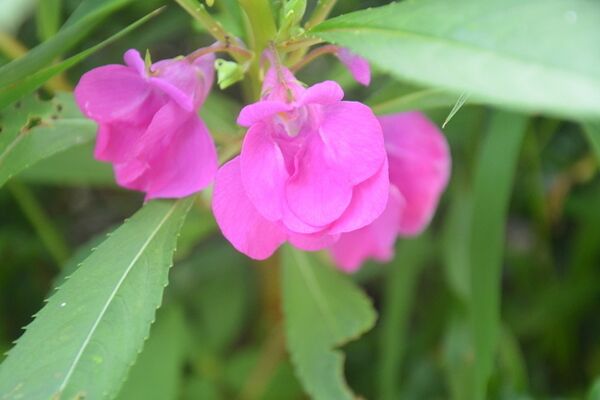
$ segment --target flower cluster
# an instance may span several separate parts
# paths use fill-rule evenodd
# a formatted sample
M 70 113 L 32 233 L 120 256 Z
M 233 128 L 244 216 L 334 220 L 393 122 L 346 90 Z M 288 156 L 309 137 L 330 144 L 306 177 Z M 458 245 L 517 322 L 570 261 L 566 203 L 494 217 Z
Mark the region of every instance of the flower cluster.
M 325 81 L 306 88 L 273 54 L 268 55 L 271 64 L 265 75 L 260 100 L 244 107 L 238 117 L 237 123 L 248 128 L 239 154 L 217 170 L 217 155 L 210 134 L 197 113 L 212 87 L 215 59 L 210 53 L 197 58 L 178 58 L 150 64 L 144 62 L 136 50 L 125 53 L 125 65 L 109 65 L 92 70 L 83 76 L 76 89 L 75 96 L 82 111 L 99 125 L 95 155 L 97 159 L 113 163 L 118 185 L 145 192 L 147 199 L 182 197 L 203 189 L 214 180 L 213 211 L 221 231 L 236 249 L 255 259 L 268 258 L 284 241 L 304 250 L 328 249 L 336 265 L 347 271 L 355 271 L 368 257 L 387 261 L 392 255 L 396 237 L 416 235 L 427 226 L 449 178 L 450 158 L 447 144 L 439 129 L 418 111 L 377 118 L 365 104 L 345 100 L 342 88 L 335 81 Z M 370 83 L 370 70 L 367 61 L 345 50 L 331 46 L 326 51 L 333 53 L 346 65 L 356 80 L 365 85 Z

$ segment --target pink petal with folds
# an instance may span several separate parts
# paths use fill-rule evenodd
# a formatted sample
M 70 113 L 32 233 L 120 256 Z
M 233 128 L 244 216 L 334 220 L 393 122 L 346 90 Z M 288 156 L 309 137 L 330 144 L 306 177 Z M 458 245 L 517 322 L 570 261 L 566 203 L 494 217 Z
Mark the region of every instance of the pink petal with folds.
M 268 221 L 258 213 L 246 195 L 243 188 L 240 171 L 240 158 L 236 157 L 221 167 L 216 175 L 212 206 L 216 220 L 223 234 L 233 245 L 239 251 L 255 259 L 267 259 L 286 239 L 286 234 L 279 224 Z
M 348 69 L 356 81 L 360 83 L 365 86 L 369 86 L 371 78 L 371 73 L 369 64 L 367 60 L 351 52 L 345 48 L 340 48 L 335 54 L 340 60 Z
M 325 105 L 341 101 L 344 96 L 344 92 L 338 83 L 333 81 L 325 81 L 316 84 L 306 89 L 298 102 L 303 105 L 314 103 Z
M 84 74 L 75 89 L 74 93 L 76 101 L 79 107 L 86 116 L 100 123 L 123 119 L 135 120 L 139 119 L 138 113 L 140 108 L 144 103 L 151 92 L 147 82 L 132 69 L 121 65 L 109 65 L 96 68 Z
M 400 191 L 406 200 L 406 207 L 400 222 L 400 233 L 404 235 L 415 235 L 421 232 L 429 223 L 437 206 L 440 197 L 448 183 L 451 167 L 451 161 L 449 149 L 446 139 L 437 126 L 427 119 L 421 112 L 411 112 L 381 117 L 379 118 L 383 128 L 390 162 L 390 180 Z
M 401 217 L 405 205 L 405 201 L 399 191 L 392 186 L 390 189 L 388 202 L 385 210 L 373 223 L 358 230 L 342 234 L 337 242 L 329 248 L 335 264 L 341 269 L 347 272 L 353 272 L 360 268 L 363 262 L 370 258 L 385 262 L 392 259 L 394 252 L 394 244 L 398 234 L 397 222 Z
M 248 127 L 280 112 L 291 111 L 294 106 L 278 101 L 271 101 L 265 100 L 245 106 L 240 112 L 237 121 L 239 125 Z
M 371 223 L 381 215 L 385 209 L 388 201 L 390 186 L 389 182 L 388 163 L 386 159 L 377 174 L 354 187 L 352 199 L 350 205 L 339 219 L 335 221 L 329 229 L 329 233 L 333 234 L 353 231 L 361 228 Z
M 302 221 L 310 225 L 317 226 L 327 225 L 339 218 L 350 204 L 353 186 L 346 174 L 340 174 L 339 170 L 330 166 L 325 154 L 324 145 L 318 136 L 312 135 L 306 146 L 306 151 L 300 161 L 296 173 L 288 180 L 285 193 L 288 206 L 293 213 Z
M 216 149 L 208 130 L 202 120 L 195 116 L 190 116 L 173 135 L 167 146 L 162 149 L 150 162 L 150 167 L 146 199 L 159 198 L 180 198 L 202 190 L 211 183 L 216 173 L 218 163 Z
M 97 135 L 96 145 L 94 151 L 94 157 L 98 160 L 108 162 L 121 163 L 126 161 L 132 156 L 137 143 L 141 138 L 145 131 L 145 127 L 131 124 L 126 122 L 115 122 L 108 124 L 100 124 Z
M 280 220 L 283 216 L 282 205 L 285 183 L 289 177 L 285 164 L 284 157 L 279 147 L 273 139 L 269 125 L 262 123 L 257 123 L 250 128 L 245 136 L 240 157 L 241 174 L 246 194 L 262 216 L 272 221 Z
M 199 89 L 197 70 L 191 63 L 186 60 L 171 59 L 158 62 L 152 65 L 152 72 L 157 74 L 149 79 L 150 83 L 164 92 L 181 107 L 189 112 L 195 111 L 203 100 L 200 97 L 205 90 L 204 88 Z
M 195 59 L 192 64 L 197 68 L 197 72 L 200 80 L 201 89 L 204 89 L 199 91 L 199 95 L 202 104 L 206 98 L 211 90 L 214 79 L 215 71 L 214 65 L 215 57 L 214 53 L 210 53 Z
M 286 201 L 283 201 L 282 204 L 283 208 L 282 209 L 283 213 L 281 221 L 286 228 L 290 231 L 302 234 L 312 234 L 324 231 L 329 226 L 321 226 L 311 225 L 299 219 L 289 208 Z
M 386 157 L 381 126 L 370 108 L 361 103 L 343 101 L 338 103 L 323 107 L 323 119 L 319 131 L 320 136 L 325 145 L 322 151 L 326 154 L 327 161 L 326 165 L 347 177 L 352 184 L 357 184 L 369 178 L 378 172 Z
M 308 251 L 316 251 L 328 247 L 332 245 L 339 239 L 340 235 L 318 234 L 307 234 L 289 233 L 288 238 L 289 242 L 296 247 Z
M 113 168 L 115 175 L 115 179 L 119 186 L 132 190 L 145 191 L 147 184 L 146 173 L 149 168 L 148 164 L 141 160 L 131 159 L 121 163 L 114 163 Z

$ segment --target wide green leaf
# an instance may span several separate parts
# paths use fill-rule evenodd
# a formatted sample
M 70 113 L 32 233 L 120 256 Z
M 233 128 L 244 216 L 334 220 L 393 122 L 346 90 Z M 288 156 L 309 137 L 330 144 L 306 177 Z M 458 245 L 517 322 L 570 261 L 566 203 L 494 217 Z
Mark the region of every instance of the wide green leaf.
M 319 400 L 351 400 L 355 397 L 343 378 L 343 368 L 344 356 L 337 348 L 372 328 L 375 322 L 376 314 L 368 297 L 360 290 L 343 274 L 317 262 L 313 256 L 286 246 L 283 251 L 282 291 L 287 346 L 298 377 L 304 388 L 312 398 Z
M 600 2 L 592 0 L 455 0 L 422 0 L 400 2 L 377 8 L 355 12 L 329 20 L 313 28 L 309 33 L 322 39 L 344 46 L 369 59 L 373 64 L 403 80 L 453 91 L 458 94 L 467 93 L 470 99 L 535 112 L 539 111 L 572 116 L 600 115 Z
M 0 391 L 6 398 L 35 400 L 87 398 L 100 399 L 114 397 L 147 337 L 156 309 L 160 305 L 175 247 L 177 233 L 194 198 L 189 198 L 177 201 L 154 201 L 147 204 L 98 247 L 48 301 L 0 366 Z
M 89 142 L 94 139 L 96 130 L 95 123 L 83 117 L 74 104 L 73 96 L 69 94 L 62 94 L 49 101 L 42 101 L 36 96 L 31 96 L 12 105 L 10 110 L 5 110 L 0 117 L 0 187 L 12 177 L 28 167 L 43 159 L 74 146 Z
M 473 399 L 485 399 L 487 384 L 492 371 L 500 329 L 501 272 L 505 239 L 506 221 L 512 185 L 522 141 L 526 129 L 527 119 L 523 116 L 502 112 L 498 112 L 492 117 L 487 135 L 482 146 L 475 171 L 469 246 L 470 289 L 469 304 L 475 349 L 475 365 L 473 385 Z
M 179 389 L 184 358 L 185 342 L 185 328 L 183 312 L 177 305 L 168 304 L 157 313 L 157 321 L 152 327 L 149 338 L 132 368 L 121 390 L 117 396 L 117 400 L 133 400 L 137 399 L 150 400 L 173 400 L 178 399 Z

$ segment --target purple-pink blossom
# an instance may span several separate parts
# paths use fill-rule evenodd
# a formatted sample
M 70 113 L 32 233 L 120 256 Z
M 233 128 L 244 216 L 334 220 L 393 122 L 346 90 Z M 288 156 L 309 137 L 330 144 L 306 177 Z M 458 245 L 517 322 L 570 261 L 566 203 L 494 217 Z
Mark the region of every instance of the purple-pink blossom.
M 437 206 L 439 199 L 449 180 L 451 165 L 451 159 L 448 145 L 442 132 L 426 116 L 418 111 L 379 117 L 383 130 L 389 163 L 389 172 L 390 182 L 389 199 L 385 211 L 371 224 L 355 231 L 342 234 L 337 242 L 329 248 L 337 267 L 349 272 L 356 270 L 366 259 L 371 258 L 381 261 L 388 261 L 393 257 L 395 240 L 399 236 L 413 236 L 422 232 L 429 223 Z
M 215 147 L 207 128 L 198 115 L 198 111 L 210 91 L 214 76 L 213 55 L 209 54 L 193 60 L 179 58 L 160 61 L 147 67 L 137 50 L 128 50 L 124 55 L 125 65 L 106 65 L 92 70 L 83 75 L 75 90 L 75 96 L 77 103 L 84 114 L 98 123 L 99 127 L 94 156 L 99 160 L 112 163 L 117 182 L 121 187 L 146 192 L 146 199 L 183 197 L 203 189 L 213 180 L 217 167 L 217 156 Z
M 238 123 L 249 128 L 243 143 L 241 154 L 224 165 L 217 173 L 213 199 L 213 208 L 216 219 L 225 237 L 240 251 L 255 259 L 267 259 L 285 240 L 304 250 L 316 250 L 332 244 L 344 233 L 359 229 L 373 222 L 385 209 L 389 191 L 388 166 L 381 125 L 370 109 L 361 103 L 342 100 L 344 94 L 340 86 L 332 81 L 325 81 L 306 88 L 285 68 L 275 63 L 266 74 L 260 101 L 245 107 L 238 116 Z

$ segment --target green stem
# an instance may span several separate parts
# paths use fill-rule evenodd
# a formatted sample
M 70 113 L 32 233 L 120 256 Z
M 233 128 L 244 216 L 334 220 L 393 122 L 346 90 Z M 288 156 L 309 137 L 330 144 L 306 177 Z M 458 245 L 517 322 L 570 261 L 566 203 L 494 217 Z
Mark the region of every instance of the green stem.
M 25 185 L 17 181 L 12 181 L 7 186 L 24 214 L 35 230 L 41 240 L 59 268 L 61 268 L 69 258 L 70 251 L 62 235 L 56 228 L 33 194 Z
M 324 21 L 327 17 L 335 5 L 337 0 L 319 0 L 310 18 L 305 25 L 305 27 L 307 30 L 320 23 Z
M 260 60 L 263 52 L 275 37 L 276 31 L 276 27 L 271 8 L 268 0 L 238 0 L 241 7 L 246 14 L 248 26 L 248 35 L 251 42 L 252 49 L 256 56 L 250 67 L 249 72 L 252 83 L 251 99 L 245 99 L 248 101 L 255 101 L 260 95 L 261 78 L 260 73 Z

